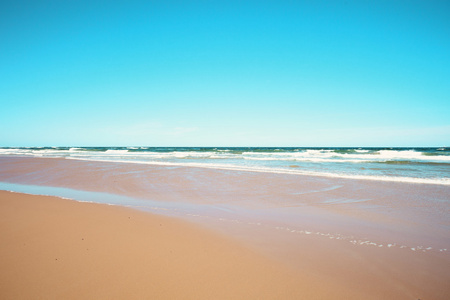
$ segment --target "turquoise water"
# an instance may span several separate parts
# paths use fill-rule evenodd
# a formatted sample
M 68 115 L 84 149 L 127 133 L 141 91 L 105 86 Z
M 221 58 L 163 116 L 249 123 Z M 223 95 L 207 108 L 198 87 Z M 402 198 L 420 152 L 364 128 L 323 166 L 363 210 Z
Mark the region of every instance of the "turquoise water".
M 439 148 L 299 148 L 292 147 L 284 148 L 249 147 L 69 147 L 7 148 L 0 148 L 0 155 L 47 157 L 57 157 L 70 159 L 121 162 L 182 166 L 189 166 L 259 172 L 265 172 L 299 174 L 372 180 L 395 181 L 419 183 L 444 184 L 450 185 L 450 148 L 445 147 Z

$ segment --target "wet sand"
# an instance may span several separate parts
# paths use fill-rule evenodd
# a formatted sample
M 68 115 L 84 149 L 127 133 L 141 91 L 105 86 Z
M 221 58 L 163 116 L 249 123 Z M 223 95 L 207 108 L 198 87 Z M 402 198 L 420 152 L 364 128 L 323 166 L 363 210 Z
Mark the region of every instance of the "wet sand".
M 446 299 L 450 294 L 450 258 L 447 249 L 450 245 L 449 187 L 385 182 L 348 180 L 315 177 L 214 170 L 181 167 L 173 168 L 134 164 L 91 162 L 60 159 L 0 157 L 0 181 L 62 187 L 132 196 L 170 205 L 166 210 L 153 210 L 150 206 L 143 209 L 181 219 L 209 228 L 211 237 L 226 237 L 233 240 L 233 249 L 244 249 L 253 253 L 247 257 L 266 259 L 271 266 L 283 271 L 271 272 L 268 285 L 275 290 L 267 295 L 268 299 L 303 297 L 313 299 Z M 283 287 L 281 295 L 278 282 L 296 282 Z M 236 289 L 236 294 L 248 298 L 254 296 Z M 283 272 L 292 272 L 290 276 L 279 275 Z

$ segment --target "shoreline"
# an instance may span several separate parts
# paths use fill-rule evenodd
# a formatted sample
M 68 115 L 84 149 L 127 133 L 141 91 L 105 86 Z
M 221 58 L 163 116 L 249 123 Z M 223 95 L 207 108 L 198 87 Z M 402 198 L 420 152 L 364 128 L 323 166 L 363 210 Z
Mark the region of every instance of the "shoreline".
M 384 227 L 385 243 L 407 243 L 410 247 L 419 246 L 424 241 L 435 249 L 450 248 L 450 241 L 447 228 L 450 224 L 450 186 L 342 179 L 309 176 L 216 170 L 191 167 L 172 167 L 126 163 L 97 162 L 56 158 L 4 157 L 0 156 L 0 181 L 22 184 L 68 188 L 83 191 L 106 193 L 130 197 L 176 207 L 191 206 L 194 211 L 208 209 L 208 213 L 222 218 L 221 211 L 254 212 L 263 210 L 275 214 L 271 217 L 284 221 L 286 218 L 292 221 L 297 215 L 308 218 L 308 222 L 296 224 L 297 229 L 313 224 L 319 230 L 324 230 L 320 216 L 326 214 L 335 221 L 333 225 L 341 230 L 343 235 L 355 235 L 356 226 Z M 390 234 L 391 229 L 402 228 L 401 232 Z M 428 243 L 433 236 L 438 238 Z M 307 215 L 315 215 L 312 219 Z M 393 239 L 402 236 L 400 240 Z
M 397 176 L 391 177 L 387 177 L 376 175 L 359 175 L 332 173 L 313 171 L 300 171 L 297 166 L 291 167 L 291 169 L 263 168 L 246 167 L 234 165 L 222 165 L 192 163 L 163 162 L 145 161 L 121 160 L 104 160 L 74 157 L 53 157 L 21 155 L 16 155 L 0 154 L 0 157 L 21 158 L 33 158 L 60 159 L 99 163 L 108 163 L 131 164 L 144 165 L 160 167 L 202 168 L 200 169 L 218 170 L 240 172 L 248 172 L 268 174 L 275 174 L 323 178 L 363 181 L 368 181 L 394 183 L 437 185 L 450 186 L 450 179 L 444 179 L 422 178 Z
M 177 212 L 171 217 L 181 218 L 233 240 L 298 275 L 315 278 L 314 282 L 334 286 L 334 299 L 347 299 L 344 295 L 359 294 L 359 298 L 372 299 L 399 299 L 422 298 L 445 299 L 450 293 L 447 283 L 450 278 L 450 258 L 448 252 L 439 252 L 435 246 L 429 251 L 414 244 L 406 249 L 392 243 L 389 238 L 413 242 L 418 241 L 448 245 L 448 205 L 444 203 L 423 206 L 422 199 L 448 197 L 446 187 L 427 187 L 413 190 L 409 184 L 379 184 L 347 180 L 327 181 L 321 179 L 302 177 L 305 182 L 298 181 L 299 177 L 238 172 L 208 171 L 191 168 L 177 168 L 173 169 L 125 164 L 87 162 L 59 159 L 16 158 L 12 159 L 0 159 L 0 180 L 26 184 L 51 185 L 141 197 L 144 202 L 155 198 L 163 205 L 170 205 Z M 360 202 L 344 201 L 328 203 L 323 200 L 351 197 L 363 198 L 370 194 L 379 198 Z M 355 234 L 360 235 L 359 244 L 349 243 Z M 193 211 L 183 211 L 183 202 L 192 205 Z M 369 244 L 377 238 L 381 240 L 374 245 Z

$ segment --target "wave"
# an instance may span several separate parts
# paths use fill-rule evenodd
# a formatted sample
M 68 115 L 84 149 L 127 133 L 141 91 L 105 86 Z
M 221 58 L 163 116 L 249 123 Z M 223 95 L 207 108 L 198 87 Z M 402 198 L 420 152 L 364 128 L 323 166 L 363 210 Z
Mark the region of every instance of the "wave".
M 237 170 L 275 172 L 349 178 L 363 179 L 368 176 L 374 180 L 402 181 L 427 183 L 448 182 L 450 175 L 450 153 L 446 147 L 441 150 L 437 148 L 284 148 L 214 147 L 195 148 L 183 147 L 41 147 L 19 148 L 5 147 L 0 149 L 0 155 L 45 157 L 101 161 L 153 164 L 165 165 L 192 166 L 211 168 L 221 168 Z M 409 178 L 399 180 L 398 178 Z
M 104 152 L 107 154 L 124 154 L 128 153 L 128 150 L 124 149 L 126 150 L 120 149 L 109 149 Z
M 337 152 L 333 150 L 308 150 L 300 152 L 292 152 L 264 154 L 249 152 L 243 152 L 243 158 L 249 160 L 275 160 L 298 161 L 321 162 L 347 162 L 355 163 L 378 162 L 400 161 L 411 162 L 429 162 L 450 163 L 450 156 L 442 155 L 441 156 L 435 155 L 423 155 L 423 152 L 419 152 L 412 150 L 404 151 L 386 150 L 382 150 L 374 152 Z
M 9 155 L 24 155 L 47 156 L 57 157 L 94 155 L 117 156 L 117 155 L 146 157 L 149 159 L 235 159 L 269 161 L 295 161 L 314 162 L 321 163 L 325 162 L 352 163 L 383 162 L 395 164 L 404 161 L 404 164 L 418 162 L 443 163 L 450 163 L 450 152 L 445 150 L 438 150 L 437 148 L 415 149 L 375 149 L 371 148 L 365 149 L 350 149 L 346 148 L 328 149 L 282 148 L 176 148 L 128 147 L 33 147 L 31 148 L 0 148 L 0 154 Z

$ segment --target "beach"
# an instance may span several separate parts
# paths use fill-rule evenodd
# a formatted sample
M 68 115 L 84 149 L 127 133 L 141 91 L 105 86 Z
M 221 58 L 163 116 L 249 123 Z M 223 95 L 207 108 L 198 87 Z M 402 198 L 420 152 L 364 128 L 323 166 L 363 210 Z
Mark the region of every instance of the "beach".
M 66 199 L 1 192 L 2 284 L 0 294 L 6 299 L 47 298 L 85 298 L 224 299 L 447 299 L 450 292 L 448 285 L 450 278 L 448 185 L 439 185 L 387 182 L 228 170 L 75 160 L 55 158 L 15 157 L 3 156 L 0 160 L 0 181 L 24 193 L 27 187 L 46 187 L 46 194 L 75 199 L 78 191 L 88 192 L 74 200 L 99 203 L 83 203 Z
M 272 263 L 267 259 L 229 240 L 192 225 L 169 218 L 141 213 L 130 209 L 96 204 L 79 203 L 58 198 L 27 195 L 0 191 L 0 198 L 2 227 L 0 235 L 2 239 L 0 294 L 2 299 L 210 299 L 272 299 L 279 297 L 326 295 L 325 291 L 314 292 L 306 284 L 303 289 L 296 285 L 300 282 L 292 273 Z
M 450 1 L 95 1 L 34 1 L 0 1 L 0 300 L 49 299 L 202 299 L 413 300 L 450 300 L 450 117 Z
M 35 299 L 202 299 L 413 300 L 450 300 L 450 1 L 95 1 L 34 1 L 0 1 L 0 300 Z

